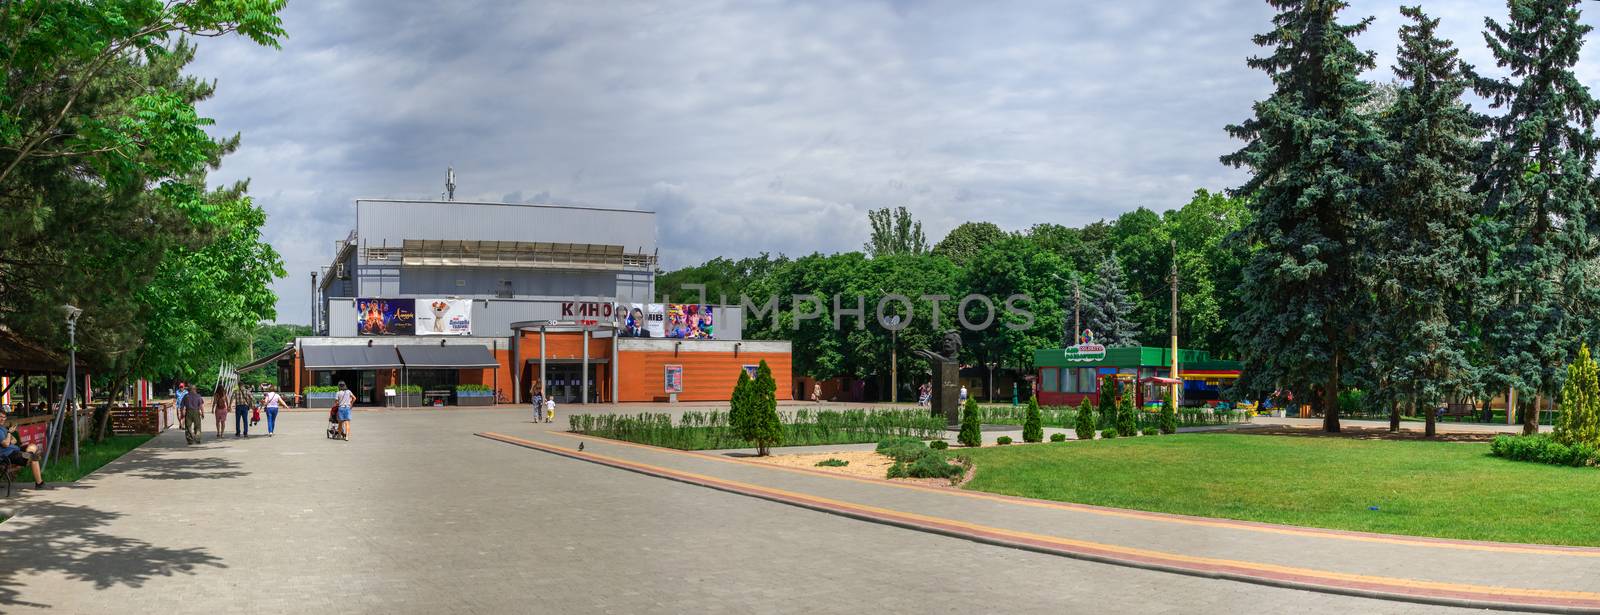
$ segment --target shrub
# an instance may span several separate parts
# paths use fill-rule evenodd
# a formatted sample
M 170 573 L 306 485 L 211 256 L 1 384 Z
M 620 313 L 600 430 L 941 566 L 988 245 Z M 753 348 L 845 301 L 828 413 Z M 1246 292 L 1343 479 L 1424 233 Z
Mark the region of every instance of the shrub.
M 1508 459 L 1577 467 L 1589 465 L 1600 465 L 1600 449 L 1592 445 L 1584 444 L 1567 445 L 1556 441 L 1547 435 L 1500 435 L 1495 437 L 1491 443 L 1490 451 L 1492 455 Z
M 1063 442 L 1067 439 L 1066 434 L 1057 432 L 1050 435 L 1049 440 L 1052 442 Z
M 456 392 L 488 392 L 492 390 L 492 388 L 486 385 L 478 384 L 459 384 L 454 387 Z
M 1578 358 L 1568 368 L 1568 375 L 1562 391 L 1561 411 L 1556 421 L 1553 437 L 1556 442 L 1567 445 L 1579 445 L 1600 446 L 1600 369 L 1592 357 L 1587 344 L 1581 347 Z
M 1077 438 L 1081 440 L 1094 440 L 1096 428 L 1094 418 L 1094 411 L 1086 397 L 1081 403 L 1079 408 L 1074 427 Z
M 814 466 L 821 467 L 844 467 L 849 465 L 848 461 L 835 458 L 831 458 L 817 462 Z
M 339 390 L 337 386 L 305 386 L 303 392 L 307 394 L 316 393 L 335 393 Z
M 1341 415 L 1352 416 L 1362 414 L 1366 406 L 1367 393 L 1360 389 L 1352 388 L 1341 391 L 1338 396 L 1337 401 L 1339 411 Z
M 1098 420 L 1097 429 L 1102 430 L 1114 428 L 1117 412 L 1117 402 L 1120 395 L 1120 387 L 1117 380 L 1113 377 L 1108 376 L 1101 379 L 1101 385 L 1099 389 Z
M 969 397 L 963 410 L 961 425 L 957 440 L 961 445 L 972 447 L 981 446 L 981 416 L 979 408 L 975 400 Z
M 888 478 L 943 478 L 952 479 L 960 477 L 966 471 L 962 466 L 949 463 L 943 455 L 935 453 L 923 457 L 911 462 L 898 462 L 891 466 L 887 473 Z
M 933 452 L 921 440 L 914 438 L 899 437 L 885 439 L 879 442 L 875 449 L 879 453 L 889 457 L 898 462 L 909 462 L 914 461 Z
M 997 445 L 1007 445 L 1011 444 L 1013 440 L 1008 436 L 1001 436 L 997 438 Z
M 395 391 L 399 394 L 419 394 L 423 392 L 423 388 L 419 385 L 398 385 L 394 387 Z
M 949 446 L 947 442 L 943 440 L 935 440 L 929 443 L 929 447 L 934 450 L 946 450 Z
M 1113 439 L 1117 437 L 1117 431 L 1114 429 L 1106 429 L 1101 431 L 1101 437 L 1104 439 Z
M 1160 435 L 1162 432 L 1158 426 L 1147 425 L 1141 428 L 1141 434 L 1144 436 L 1151 436 Z
M 1042 418 L 1036 397 L 1029 400 L 1025 418 L 1023 425 L 1023 432 L 1022 437 L 1024 442 L 1042 442 L 1044 437 L 1043 433 Z
M 1170 434 L 1175 434 L 1178 426 L 1174 401 L 1170 394 L 1164 400 L 1160 411 L 1159 422 L 1159 433 Z
M 909 466 L 904 462 L 896 462 L 887 470 L 887 478 L 909 478 Z
M 1138 425 L 1138 411 L 1135 407 L 1134 395 L 1130 394 L 1124 395 L 1117 407 L 1116 423 L 1115 427 L 1119 436 L 1128 437 L 1137 436 L 1139 432 Z

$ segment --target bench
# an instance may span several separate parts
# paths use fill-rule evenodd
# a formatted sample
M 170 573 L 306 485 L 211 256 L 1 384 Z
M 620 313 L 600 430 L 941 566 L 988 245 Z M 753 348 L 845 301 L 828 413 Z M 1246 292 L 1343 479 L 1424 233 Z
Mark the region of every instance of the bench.
M 22 470 L 23 466 L 11 464 L 9 458 L 0 458 L 0 475 L 3 475 L 3 479 L 6 487 L 6 497 L 12 497 L 12 485 L 17 474 Z
M 1476 415 L 1477 411 L 1473 404 L 1461 403 L 1447 403 L 1445 406 L 1436 410 L 1436 418 L 1457 417 L 1457 422 L 1466 417 L 1472 417 Z

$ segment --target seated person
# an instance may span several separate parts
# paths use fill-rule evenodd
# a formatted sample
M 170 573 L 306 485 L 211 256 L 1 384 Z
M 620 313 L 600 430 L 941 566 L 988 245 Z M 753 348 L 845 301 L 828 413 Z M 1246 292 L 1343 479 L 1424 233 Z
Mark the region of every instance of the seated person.
M 19 440 L 5 424 L 9 418 L 6 413 L 0 411 L 0 459 L 5 459 L 12 465 L 22 466 L 27 464 L 31 469 L 36 489 L 44 487 L 38 458 L 39 452 L 37 445 L 30 445 L 23 447 L 18 445 Z

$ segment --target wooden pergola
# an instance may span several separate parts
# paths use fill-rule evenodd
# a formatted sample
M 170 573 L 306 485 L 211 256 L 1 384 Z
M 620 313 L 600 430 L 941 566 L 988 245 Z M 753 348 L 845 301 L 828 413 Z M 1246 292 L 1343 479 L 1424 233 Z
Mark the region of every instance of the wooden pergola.
M 0 397 L 10 394 L 14 415 L 22 416 L 38 402 L 43 402 L 52 410 L 59 399 L 62 381 L 66 374 L 68 360 L 64 354 L 53 351 L 4 328 L 0 328 L 0 377 L 5 379 L 4 385 L 0 387 Z M 45 382 L 43 395 L 36 399 L 29 384 L 42 376 Z M 85 375 L 84 364 L 80 359 L 78 363 L 78 372 Z

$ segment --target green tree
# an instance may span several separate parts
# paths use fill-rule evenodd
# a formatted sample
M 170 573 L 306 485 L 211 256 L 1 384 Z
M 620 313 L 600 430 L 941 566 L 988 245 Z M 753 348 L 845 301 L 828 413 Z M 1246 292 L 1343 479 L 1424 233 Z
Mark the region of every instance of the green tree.
M 1043 223 L 1033 226 L 1026 232 L 1026 236 L 1035 241 L 1041 248 L 1056 254 L 1069 264 L 1074 271 L 1086 272 L 1094 270 L 1111 251 L 1114 244 L 1111 225 L 1102 220 L 1085 225 L 1081 228 L 1073 228 L 1051 223 Z
M 904 206 L 900 206 L 891 213 L 890 209 L 869 210 L 870 237 L 864 248 L 869 256 L 875 258 L 882 255 L 903 254 L 923 254 L 930 250 L 920 222 L 915 220 Z
M 1598 286 L 1593 273 L 1594 246 L 1592 225 L 1597 217 L 1593 178 L 1594 159 L 1600 149 L 1592 128 L 1600 106 L 1574 72 L 1584 40 L 1592 27 L 1579 23 L 1578 0 L 1512 0 L 1507 23 L 1486 19 L 1485 40 L 1506 78 L 1477 78 L 1474 89 L 1502 114 L 1484 118 L 1490 133 L 1478 184 L 1487 213 L 1474 235 L 1479 248 L 1485 300 L 1483 325 L 1492 384 L 1533 394 L 1535 407 L 1560 384 L 1562 369 L 1579 343 L 1591 330 Z M 1524 433 L 1537 431 L 1537 411 L 1525 412 Z
M 1025 415 L 1023 430 L 1023 442 L 1043 442 L 1043 437 L 1042 419 L 1039 406 L 1036 397 L 1029 400 Z
M 763 300 L 751 294 L 753 285 L 760 279 L 789 262 L 784 256 L 773 257 L 766 253 L 736 260 L 721 257 L 713 258 L 699 265 L 686 267 L 659 275 L 656 282 L 657 298 L 664 302 L 692 302 L 701 300 L 698 291 L 683 288 L 684 283 L 705 285 L 705 301 L 721 305 L 738 305 L 743 295 L 749 295 L 756 300 Z
M 730 397 L 728 424 L 736 438 L 752 442 L 754 435 L 754 429 L 750 420 L 755 402 L 755 396 L 753 391 L 754 383 L 746 370 L 741 367 L 733 390 Z
M 1095 412 L 1088 399 L 1084 397 L 1079 406 L 1075 419 L 1074 429 L 1077 439 L 1082 440 L 1090 440 L 1094 439 L 1096 432 Z
M 1553 436 L 1556 441 L 1569 445 L 1582 444 L 1600 447 L 1600 368 L 1592 357 L 1588 345 L 1584 344 L 1581 348 L 1575 361 L 1569 366 L 1561 397 L 1561 412 L 1556 423 Z
M 1177 430 L 1177 420 L 1174 400 L 1169 392 L 1163 400 L 1159 418 L 1159 429 L 1162 434 L 1175 434 Z
M 1115 427 L 1121 436 L 1129 437 L 1138 436 L 1138 418 L 1137 413 L 1141 411 L 1136 406 L 1135 396 L 1131 392 L 1122 396 L 1121 402 L 1117 404 L 1117 418 Z
M 989 222 L 966 222 L 953 229 L 937 244 L 933 247 L 933 253 L 945 256 L 958 266 L 966 266 L 971 259 L 988 246 L 1009 236 L 999 226 Z
M 982 444 L 981 421 L 981 412 L 975 398 L 969 397 L 963 408 L 960 428 L 957 438 L 959 444 L 970 447 L 978 447 Z
M 1325 431 L 1340 430 L 1336 397 L 1357 336 L 1367 294 L 1356 271 L 1356 246 L 1364 236 L 1364 219 L 1377 205 L 1372 187 L 1378 184 L 1389 145 L 1380 130 L 1360 110 L 1370 97 L 1371 86 L 1360 79 L 1360 73 L 1375 66 L 1373 54 L 1359 50 L 1351 39 L 1366 29 L 1371 18 L 1347 25 L 1336 20 L 1344 2 L 1313 0 L 1269 0 L 1277 12 L 1272 30 L 1253 39 L 1271 53 L 1248 59 L 1248 64 L 1267 73 L 1275 87 L 1270 97 L 1254 105 L 1255 116 L 1226 130 L 1247 145 L 1221 159 L 1227 165 L 1248 169 L 1252 176 L 1232 194 L 1250 197 L 1251 217 L 1239 234 L 1252 250 L 1238 291 L 1245 307 L 1234 324 L 1247 370 L 1241 384 L 1248 390 L 1290 389 L 1304 396 L 1321 386 Z
M 1366 353 L 1386 387 L 1373 387 L 1374 393 L 1387 394 L 1392 408 L 1402 394 L 1418 408 L 1430 409 L 1449 394 L 1458 394 L 1473 384 L 1474 377 L 1467 353 L 1468 314 L 1462 310 L 1476 290 L 1476 267 L 1466 241 L 1474 221 L 1476 201 L 1469 192 L 1479 134 L 1472 112 L 1460 98 L 1470 82 L 1451 42 L 1437 37 L 1438 20 L 1428 18 L 1418 7 L 1401 7 L 1401 13 L 1413 22 L 1401 27 L 1395 74 L 1407 84 L 1397 90 L 1382 125 L 1397 149 L 1383 201 L 1388 205 L 1371 211 L 1373 230 L 1363 258 L 1376 299 L 1365 339 Z M 1426 412 L 1426 435 L 1435 435 L 1435 412 Z
M 1120 384 L 1115 377 L 1108 376 L 1101 379 L 1100 383 L 1098 401 L 1098 430 L 1115 429 L 1118 410 L 1118 403 L 1121 396 Z
M 768 456 L 771 447 L 781 445 L 783 441 L 782 423 L 777 411 L 776 394 L 776 384 L 772 371 L 764 359 L 759 364 L 756 378 L 749 384 L 750 410 L 745 420 L 749 426 L 749 440 L 756 444 L 758 449 L 758 456 Z
M 1093 330 L 1099 341 L 1109 347 L 1136 347 L 1140 345 L 1138 339 L 1140 333 L 1137 325 L 1129 319 L 1135 310 L 1136 304 L 1124 289 L 1125 281 L 1119 259 L 1114 253 L 1102 260 L 1096 272 L 1097 279 L 1085 294 L 1084 317 L 1087 328 Z
M 960 294 L 977 293 L 991 298 L 992 304 L 976 301 L 968 304 L 968 321 L 977 324 L 991 318 L 985 309 L 993 307 L 992 325 L 977 332 L 962 328 L 964 349 L 973 364 L 997 363 L 1003 366 L 1031 369 L 1035 349 L 1058 347 L 1064 330 L 1070 327 L 1070 315 L 1065 310 L 1071 298 L 1071 289 L 1057 278 L 1071 279 L 1073 272 L 1057 255 L 1038 246 L 1033 239 L 1021 236 L 1006 236 L 984 246 L 969 261 L 963 272 Z M 1032 315 L 1027 317 L 1006 310 L 1006 303 L 1015 297 L 1014 306 Z
M 1228 324 L 1245 308 L 1234 289 L 1240 286 L 1243 264 L 1249 253 L 1233 237 L 1244 225 L 1249 216 L 1247 200 L 1201 189 L 1196 191 L 1188 204 L 1164 215 L 1170 236 L 1177 242 L 1179 278 L 1179 336 L 1186 346 L 1205 349 L 1220 357 L 1238 357 L 1237 345 Z M 1156 330 L 1164 330 L 1168 322 L 1162 321 Z

